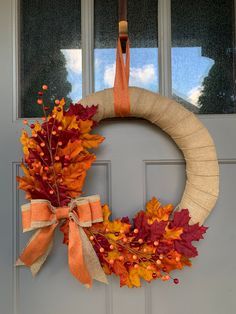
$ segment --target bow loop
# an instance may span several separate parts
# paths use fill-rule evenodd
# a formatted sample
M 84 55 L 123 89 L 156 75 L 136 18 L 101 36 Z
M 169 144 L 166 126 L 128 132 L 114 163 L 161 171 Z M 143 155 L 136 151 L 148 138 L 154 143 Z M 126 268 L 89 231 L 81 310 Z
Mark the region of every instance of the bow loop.
M 38 229 L 30 240 L 26 247 L 23 251 L 18 260 L 16 266 L 23 265 L 30 267 L 33 275 L 36 275 L 51 250 L 54 232 L 60 221 L 69 219 L 69 233 L 68 256 L 69 267 L 72 274 L 80 281 L 87 286 L 91 286 L 93 278 L 94 279 L 107 283 L 106 277 L 102 269 L 97 256 L 83 229 L 85 227 L 91 227 L 93 223 L 99 222 L 103 221 L 102 209 L 99 195 L 95 195 L 87 197 L 73 199 L 68 206 L 60 207 L 55 207 L 47 200 L 41 199 L 35 200 L 31 200 L 30 204 L 26 204 L 22 206 L 22 223 L 24 232 L 32 230 Z

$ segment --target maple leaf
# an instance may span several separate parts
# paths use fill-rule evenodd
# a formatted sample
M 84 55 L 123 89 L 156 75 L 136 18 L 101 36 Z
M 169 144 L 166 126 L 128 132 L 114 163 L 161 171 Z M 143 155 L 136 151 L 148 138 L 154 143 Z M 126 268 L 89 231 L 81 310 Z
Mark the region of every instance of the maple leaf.
M 150 231 L 150 227 L 148 223 L 148 221 L 146 215 L 144 211 L 140 211 L 135 217 L 134 219 L 133 217 L 134 228 L 137 228 L 139 231 L 137 237 L 139 238 L 143 238 L 141 239 L 146 240 L 149 235 Z
M 175 240 L 174 243 L 175 250 L 181 254 L 185 255 L 184 256 L 189 258 L 194 257 L 198 255 L 197 249 L 190 243 L 192 242 L 188 242 L 184 240 Z
M 83 141 L 82 142 L 83 147 L 88 148 L 94 148 L 98 147 L 99 144 L 103 142 L 104 139 L 105 138 L 97 134 L 91 134 L 85 133 L 87 134 L 81 134 L 83 135 L 79 138 Z
M 70 104 L 69 108 L 65 113 L 66 116 L 75 115 L 80 119 L 83 120 L 88 120 L 92 119 L 92 118 L 97 112 L 98 106 L 93 105 L 90 107 L 88 106 L 84 106 L 78 103 L 74 104 Z
M 150 227 L 150 235 L 149 239 L 154 242 L 155 241 L 160 239 L 163 235 L 165 231 L 165 228 L 167 224 L 168 223 L 164 221 L 158 222 L 159 221 L 154 221 L 154 222 Z
M 58 156 L 63 156 L 68 155 L 70 159 L 72 159 L 76 157 L 83 149 L 82 145 L 80 140 L 76 140 L 73 142 L 69 141 L 66 147 L 62 149 L 58 149 Z
M 126 268 L 122 262 L 116 259 L 113 265 L 113 269 L 115 274 L 120 277 L 120 287 L 124 286 L 125 285 L 129 285 L 129 273 L 128 273 Z
M 180 239 L 180 237 L 183 232 L 183 228 L 171 228 L 171 229 L 167 226 L 165 229 L 165 233 L 164 235 L 165 239 L 171 240 Z
M 184 227 L 184 232 L 181 236 L 181 238 L 189 242 L 194 241 L 200 241 L 198 240 L 203 239 L 203 234 L 205 234 L 207 229 L 209 228 L 202 226 L 201 225 L 200 227 L 198 223 L 193 225 L 188 225 Z
M 173 205 L 172 204 L 168 204 L 164 206 L 161 206 L 161 204 L 154 196 L 146 205 L 146 210 L 148 217 L 150 221 L 151 222 L 155 220 L 160 221 L 166 221 L 169 219 L 170 213 L 171 213 L 173 209 Z
M 183 209 L 180 211 L 176 211 L 173 216 L 173 220 L 171 222 L 170 226 L 173 227 L 182 227 L 186 225 L 188 225 L 189 222 L 191 217 L 190 218 L 189 211 L 187 209 Z
M 78 123 L 79 123 L 79 127 L 81 134 L 89 133 L 91 130 L 93 125 L 93 121 L 91 120 L 79 120 Z

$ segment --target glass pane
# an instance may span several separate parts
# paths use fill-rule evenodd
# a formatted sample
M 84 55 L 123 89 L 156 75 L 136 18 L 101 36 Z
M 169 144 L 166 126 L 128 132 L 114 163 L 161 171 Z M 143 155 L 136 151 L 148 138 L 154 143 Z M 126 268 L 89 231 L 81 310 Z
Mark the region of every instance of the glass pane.
M 141 87 L 157 92 L 159 83 L 158 80 L 158 41 L 157 0 L 133 0 L 128 2 L 128 20 L 129 34 L 131 49 L 130 85 Z M 101 90 L 105 88 L 113 87 L 114 81 L 116 48 L 115 50 L 118 34 L 118 0 L 95 0 L 95 48 L 94 52 L 95 58 L 95 65 L 94 69 L 95 75 L 95 90 Z
M 235 51 L 234 40 L 235 36 L 234 7 L 234 1 L 232 0 L 172 0 L 171 4 L 172 8 L 172 88 L 173 97 L 190 109 L 191 111 L 205 114 L 209 113 L 236 113 L 235 80 Z
M 79 100 L 82 95 L 82 67 L 81 44 L 81 12 L 79 0 L 49 0 L 21 0 L 20 3 L 20 84 L 21 102 L 21 117 L 36 117 L 42 115 L 40 107 L 35 105 L 37 97 L 37 92 L 41 87 L 43 83 L 49 85 L 48 98 L 44 97 L 51 107 L 55 98 L 66 97 L 67 102 Z

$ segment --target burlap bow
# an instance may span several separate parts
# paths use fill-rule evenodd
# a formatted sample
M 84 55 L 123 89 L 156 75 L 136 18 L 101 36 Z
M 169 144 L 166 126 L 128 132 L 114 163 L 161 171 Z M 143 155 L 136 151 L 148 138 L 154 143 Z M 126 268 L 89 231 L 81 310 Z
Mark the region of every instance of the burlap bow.
M 89 197 L 73 199 L 67 207 L 53 207 L 49 201 L 42 199 L 31 200 L 29 204 L 22 205 L 22 218 L 23 232 L 25 232 L 38 229 L 32 237 L 20 256 L 16 264 L 17 266 L 24 265 L 30 267 L 32 274 L 35 276 L 46 259 L 52 247 L 54 232 L 60 221 L 67 219 L 69 220 L 68 262 L 71 273 L 82 283 L 90 287 L 92 284 L 92 278 L 107 284 L 107 280 L 93 247 L 82 228 L 89 227 L 94 223 L 103 221 L 102 209 L 99 195 L 94 195 Z

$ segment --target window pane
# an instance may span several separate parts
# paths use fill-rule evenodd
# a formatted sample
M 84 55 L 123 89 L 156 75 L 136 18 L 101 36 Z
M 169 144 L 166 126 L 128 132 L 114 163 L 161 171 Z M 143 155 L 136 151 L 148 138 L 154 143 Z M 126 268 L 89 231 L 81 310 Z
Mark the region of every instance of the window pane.
M 21 102 L 21 117 L 36 117 L 42 115 L 40 107 L 36 105 L 37 92 L 41 87 L 42 84 L 47 84 L 49 87 L 47 103 L 52 105 L 53 101 L 56 97 L 66 97 L 68 102 L 80 99 L 82 95 L 82 76 L 81 35 L 80 0 L 21 0 L 20 3 L 20 84 Z
M 235 32 L 234 11 L 234 0 L 201 0 L 197 1 L 191 0 L 172 0 L 171 4 L 172 8 L 172 89 L 173 97 L 188 107 L 191 111 L 202 113 L 236 113 L 235 99 L 235 51 L 234 40 Z
M 131 47 L 131 58 L 130 81 L 130 85 L 141 87 L 155 91 L 158 91 L 158 51 L 157 4 L 157 0 L 133 0 L 128 2 L 128 19 L 129 35 Z M 118 34 L 118 0 L 95 0 L 95 49 L 94 53 L 95 57 L 95 90 L 101 90 L 105 88 L 113 87 L 114 81 L 116 48 L 115 50 Z

